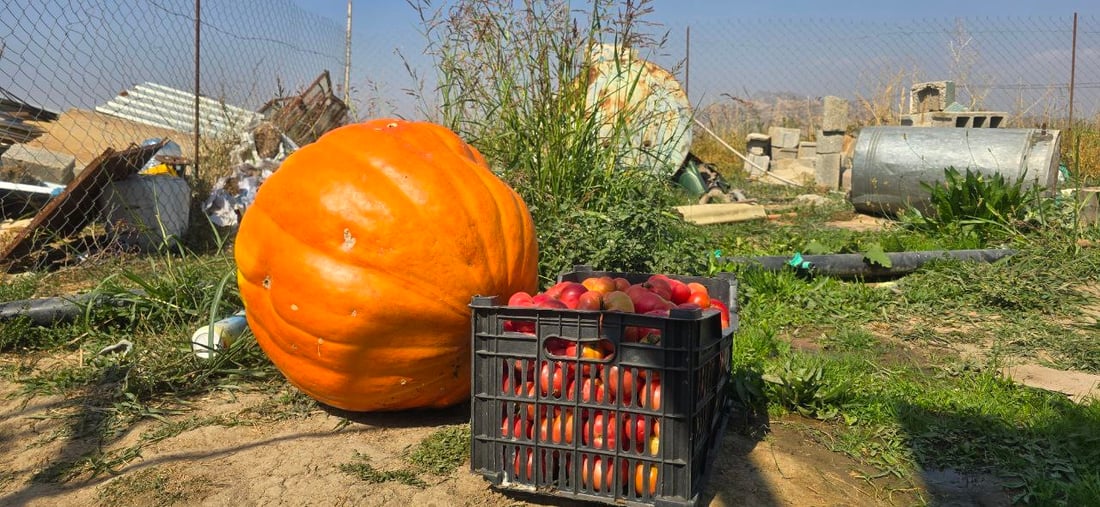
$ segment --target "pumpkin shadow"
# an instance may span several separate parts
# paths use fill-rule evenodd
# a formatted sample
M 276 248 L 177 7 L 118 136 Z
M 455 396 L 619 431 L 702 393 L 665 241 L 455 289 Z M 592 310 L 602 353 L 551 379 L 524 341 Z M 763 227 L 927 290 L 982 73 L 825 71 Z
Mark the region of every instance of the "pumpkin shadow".
M 403 428 L 434 427 L 469 423 L 471 416 L 471 403 L 467 401 L 451 407 L 436 409 L 421 409 L 386 412 L 357 412 L 344 410 L 318 402 L 317 406 L 330 415 L 348 420 L 353 423 L 376 427 L 393 428 Z

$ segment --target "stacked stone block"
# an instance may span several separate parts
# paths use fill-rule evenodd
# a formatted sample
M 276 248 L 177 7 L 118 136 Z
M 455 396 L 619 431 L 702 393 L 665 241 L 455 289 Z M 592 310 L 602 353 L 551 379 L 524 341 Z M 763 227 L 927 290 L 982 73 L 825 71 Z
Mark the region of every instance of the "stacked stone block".
M 771 161 L 773 166 L 780 161 L 796 159 L 798 154 L 798 146 L 801 130 L 796 128 L 770 127 L 768 133 L 771 140 Z
M 22 144 L 14 144 L 7 148 L 0 156 L 0 180 L 22 183 L 33 183 L 44 182 L 58 184 L 67 184 L 75 177 L 75 158 L 71 155 L 52 151 Z
M 771 158 L 768 154 L 771 148 L 771 136 L 760 133 L 749 133 L 746 142 L 748 154 L 747 157 L 752 165 L 757 166 L 754 168 L 745 168 L 750 172 L 767 171 L 770 167 Z
M 821 128 L 816 131 L 816 142 L 815 177 L 818 184 L 832 190 L 837 190 L 841 188 L 841 154 L 845 132 L 848 123 L 849 105 L 843 98 L 827 95 L 824 99 L 824 111 Z

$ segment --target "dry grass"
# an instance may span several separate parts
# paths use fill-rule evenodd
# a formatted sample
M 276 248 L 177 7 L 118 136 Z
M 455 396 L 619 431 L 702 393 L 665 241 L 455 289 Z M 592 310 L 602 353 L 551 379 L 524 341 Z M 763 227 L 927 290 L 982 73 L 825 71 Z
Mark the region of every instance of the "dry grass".
M 762 131 L 766 129 L 759 111 L 753 102 L 729 96 L 730 101 L 713 104 L 697 111 L 696 118 L 709 128 L 726 143 L 742 153 L 746 153 L 746 138 L 749 133 Z M 696 127 L 690 152 L 702 160 L 715 166 L 724 176 L 729 176 L 743 169 L 743 161 L 715 138 L 701 129 Z
M 854 116 L 859 123 L 865 125 L 897 125 L 900 121 L 900 116 L 909 110 L 906 106 L 909 92 L 909 83 L 915 82 L 915 73 L 908 73 L 902 69 L 895 73 L 882 75 L 877 79 L 877 83 L 872 89 L 873 91 L 868 97 L 858 93 L 856 101 L 859 107 Z
M 1061 146 L 1063 163 L 1072 171 L 1086 182 L 1092 184 L 1100 181 L 1100 131 L 1096 130 L 1098 124 L 1095 120 L 1092 124 L 1083 124 L 1079 125 L 1069 133 L 1070 135 L 1064 138 Z

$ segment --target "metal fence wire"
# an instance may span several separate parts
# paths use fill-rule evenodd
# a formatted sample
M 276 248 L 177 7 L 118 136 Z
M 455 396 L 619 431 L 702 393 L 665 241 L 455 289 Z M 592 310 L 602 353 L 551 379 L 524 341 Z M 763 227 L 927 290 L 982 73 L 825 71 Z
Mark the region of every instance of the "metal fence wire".
M 42 2 L 5 2 L 0 20 L 0 256 L 0 265 L 42 260 L 43 252 L 56 248 L 62 257 L 75 252 L 65 244 L 82 237 L 80 249 L 87 250 L 88 238 L 96 245 L 148 251 L 175 245 L 192 225 L 206 226 L 203 212 L 229 212 L 223 220 L 232 222 L 242 180 L 260 175 L 295 143 L 310 141 L 311 128 L 300 128 L 303 120 L 341 122 L 347 106 L 303 111 L 303 99 L 321 102 L 343 94 L 328 80 L 328 72 L 342 76 L 345 63 L 345 28 L 339 23 L 304 10 L 289 0 L 49 0 Z M 275 118 L 288 119 L 285 128 L 265 131 Z M 213 193 L 224 198 L 216 204 L 205 200 Z M 320 98 L 303 94 L 311 85 Z
M 897 124 L 899 116 L 909 113 L 909 97 L 913 83 L 952 81 L 957 107 L 970 110 L 1003 112 L 1009 125 L 1033 127 L 1042 123 L 1064 124 L 1070 115 L 1070 101 L 1073 97 L 1073 118 L 1094 121 L 1100 112 L 1100 17 L 1078 15 L 1075 40 L 1073 15 L 1057 17 L 991 18 L 947 18 L 892 20 L 797 19 L 717 19 L 669 27 L 669 41 L 665 48 L 664 64 L 685 61 L 681 75 L 693 102 L 704 108 L 718 104 L 746 104 L 755 108 L 765 124 L 780 124 L 805 112 L 806 104 L 830 95 L 847 99 L 852 105 L 853 121 L 869 124 Z
M 38 2 L 5 2 L 0 23 L 0 265 L 31 257 L 83 234 L 131 249 L 148 250 L 170 245 L 207 216 L 219 227 L 232 228 L 254 191 L 285 154 L 346 117 L 350 107 L 367 116 L 431 116 L 435 75 L 421 32 L 406 26 L 358 35 L 350 87 L 352 105 L 343 103 L 343 78 L 335 86 L 328 77 L 345 69 L 345 21 L 318 16 L 289 0 L 204 0 L 196 23 L 197 0 L 49 0 Z M 664 46 L 644 57 L 674 72 L 686 89 L 698 120 L 737 145 L 747 132 L 765 132 L 771 127 L 799 127 L 809 137 L 823 122 L 825 97 L 839 97 L 849 104 L 848 127 L 897 124 L 911 111 L 910 96 L 914 83 L 951 81 L 954 95 L 941 106 L 966 111 L 992 111 L 1004 116 L 1003 127 L 1069 126 L 1069 119 L 1095 124 L 1100 118 L 1100 18 L 1091 15 L 1023 18 L 799 19 L 792 15 L 770 19 L 721 18 L 667 25 L 654 18 L 652 30 L 668 35 Z M 376 5 L 364 1 L 356 16 L 371 16 Z

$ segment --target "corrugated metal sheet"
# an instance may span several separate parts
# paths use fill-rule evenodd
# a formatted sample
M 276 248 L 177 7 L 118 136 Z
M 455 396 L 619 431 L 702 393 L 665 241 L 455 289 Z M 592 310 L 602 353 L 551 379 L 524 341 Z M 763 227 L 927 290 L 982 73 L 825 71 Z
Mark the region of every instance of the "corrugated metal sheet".
M 192 93 L 153 83 L 146 82 L 121 93 L 106 103 L 94 108 L 98 112 L 154 126 L 172 129 L 187 133 L 193 132 L 195 97 Z M 214 135 L 247 129 L 254 120 L 263 119 L 261 114 L 201 96 L 199 109 L 200 115 L 200 129 L 205 133 Z

